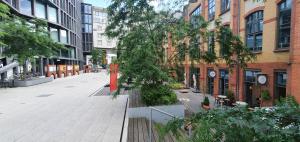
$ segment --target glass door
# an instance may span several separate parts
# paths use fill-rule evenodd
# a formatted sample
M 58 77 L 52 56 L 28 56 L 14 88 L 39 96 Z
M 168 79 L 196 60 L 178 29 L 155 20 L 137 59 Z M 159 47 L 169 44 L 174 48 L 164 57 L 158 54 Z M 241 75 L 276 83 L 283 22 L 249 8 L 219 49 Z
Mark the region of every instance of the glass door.
M 222 70 L 219 70 L 219 95 L 226 95 L 226 91 L 227 91 L 229 86 L 228 83 L 229 75 L 228 70 L 224 69 L 220 69 Z
M 209 75 L 209 73 L 213 71 L 213 69 L 208 69 L 207 74 L 207 90 L 208 88 L 207 92 L 208 94 L 213 95 L 214 85 L 214 78 Z

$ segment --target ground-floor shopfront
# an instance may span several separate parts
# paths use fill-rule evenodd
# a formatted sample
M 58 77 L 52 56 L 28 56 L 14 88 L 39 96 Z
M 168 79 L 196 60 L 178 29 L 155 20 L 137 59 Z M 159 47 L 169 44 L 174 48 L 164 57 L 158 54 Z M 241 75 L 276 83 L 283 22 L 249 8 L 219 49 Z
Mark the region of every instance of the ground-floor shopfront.
M 236 100 L 243 101 L 247 102 L 251 107 L 260 106 L 267 106 L 275 104 L 278 99 L 288 96 L 289 88 L 288 78 L 293 78 L 289 74 L 289 65 L 286 63 L 255 63 L 253 64 L 248 64 L 247 68 L 241 69 L 237 72 L 236 68 L 229 69 L 226 65 L 213 65 L 197 64 L 192 67 L 189 65 L 184 65 L 185 73 L 184 71 L 185 81 L 186 87 L 194 88 L 197 89 L 198 87 L 201 93 L 205 92 L 205 93 L 213 96 L 222 95 L 227 95 L 228 91 L 234 92 Z M 261 96 L 261 92 L 266 90 L 270 93 L 271 99 L 267 101 L 262 102 L 260 98 Z M 265 83 L 261 83 L 260 76 L 264 76 Z M 292 95 L 298 95 L 296 94 L 291 94 Z M 294 97 L 297 99 L 297 96 Z M 296 100 L 299 102 L 300 100 Z

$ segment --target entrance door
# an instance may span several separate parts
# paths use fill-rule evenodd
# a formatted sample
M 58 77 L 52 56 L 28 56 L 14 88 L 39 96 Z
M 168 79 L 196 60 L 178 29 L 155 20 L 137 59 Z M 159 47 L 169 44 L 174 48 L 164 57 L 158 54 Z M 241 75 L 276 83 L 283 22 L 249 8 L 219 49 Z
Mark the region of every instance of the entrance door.
M 207 92 L 208 94 L 213 95 L 214 85 L 214 78 L 212 77 L 210 77 L 209 73 L 214 70 L 210 69 L 208 69 L 207 74 L 207 88 L 208 86 L 207 90 L 208 88 Z
M 226 91 L 228 90 L 228 81 L 229 77 L 228 70 L 224 69 L 220 69 L 222 70 L 219 70 L 219 75 L 220 73 L 219 78 L 219 94 L 222 95 L 226 95 Z
M 286 96 L 286 85 L 287 75 L 286 71 L 276 71 L 275 74 L 275 84 L 274 82 L 275 88 L 275 99 L 280 100 L 281 98 L 285 98 Z
M 200 83 L 199 82 L 200 72 L 200 68 L 192 68 L 191 66 L 190 70 L 190 74 L 189 83 L 190 88 L 195 88 L 193 89 L 199 90 Z
M 256 84 L 256 77 L 258 73 L 259 75 L 260 71 L 251 70 L 247 70 L 246 72 L 245 70 L 245 78 L 244 82 L 245 94 L 245 100 L 251 108 L 252 107 L 259 106 L 259 103 L 257 98 L 258 98 L 260 94 L 259 93 L 259 88 Z

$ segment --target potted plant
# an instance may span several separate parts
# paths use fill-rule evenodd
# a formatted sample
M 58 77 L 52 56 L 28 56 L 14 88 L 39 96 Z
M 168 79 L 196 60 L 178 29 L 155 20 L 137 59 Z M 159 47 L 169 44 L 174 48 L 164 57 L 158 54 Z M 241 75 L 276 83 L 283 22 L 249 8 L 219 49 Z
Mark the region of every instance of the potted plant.
M 210 104 L 209 99 L 206 95 L 204 99 L 204 101 L 200 104 L 202 104 L 202 108 L 206 110 L 209 110 L 210 108 Z
M 235 102 L 235 99 L 233 91 L 229 90 L 227 90 L 226 93 L 226 95 L 229 100 L 228 105 L 231 106 L 233 105 L 231 104 Z
M 261 106 L 264 106 L 269 104 L 265 104 L 270 100 L 271 100 L 271 98 L 270 94 L 268 90 L 263 90 L 261 93 Z

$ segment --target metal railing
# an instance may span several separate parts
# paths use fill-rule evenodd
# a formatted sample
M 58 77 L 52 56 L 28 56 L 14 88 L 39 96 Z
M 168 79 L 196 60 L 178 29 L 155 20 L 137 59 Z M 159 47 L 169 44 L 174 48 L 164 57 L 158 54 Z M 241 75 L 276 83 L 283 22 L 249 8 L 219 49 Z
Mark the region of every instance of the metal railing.
M 149 142 L 152 142 L 152 114 L 153 110 L 160 113 L 170 117 L 174 119 L 177 118 L 176 116 L 164 111 L 154 107 L 149 107 L 150 111 L 150 115 L 149 118 L 150 116 L 149 121 Z M 191 130 L 189 127 L 189 131 L 188 134 L 190 138 L 191 135 Z

